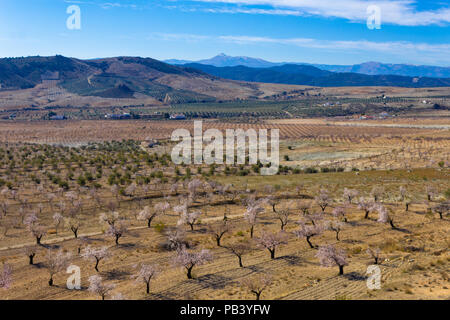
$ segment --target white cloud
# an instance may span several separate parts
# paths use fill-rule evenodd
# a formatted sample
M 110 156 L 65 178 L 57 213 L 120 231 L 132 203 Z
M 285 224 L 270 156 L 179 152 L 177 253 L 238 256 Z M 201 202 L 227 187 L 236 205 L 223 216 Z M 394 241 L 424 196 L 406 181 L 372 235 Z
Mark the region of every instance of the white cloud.
M 324 40 L 308 38 L 280 38 L 262 37 L 241 35 L 239 36 L 234 35 L 210 36 L 190 34 L 180 34 L 154 33 L 148 38 L 154 40 L 195 42 L 206 41 L 224 42 L 242 45 L 247 45 L 251 44 L 256 45 L 264 44 L 293 46 L 302 48 L 317 49 L 344 52 L 375 52 L 394 55 L 403 58 L 407 52 L 408 57 L 418 61 L 430 63 L 442 62 L 446 64 L 450 63 L 450 44 L 440 44 L 416 43 L 404 41 L 377 42 L 365 40 Z
M 166 33 L 158 33 L 154 32 L 146 39 L 150 40 L 154 40 L 173 41 L 180 41 L 193 42 L 197 42 L 207 40 L 211 40 L 212 38 L 208 36 L 199 35 L 193 34 L 188 34 Z
M 381 42 L 376 42 L 364 40 L 351 41 L 341 40 L 322 40 L 307 38 L 278 38 L 260 37 L 238 36 L 220 36 L 219 39 L 230 42 L 243 44 L 254 43 L 266 43 L 290 45 L 307 48 L 352 50 L 375 51 L 404 54 L 411 51 L 432 52 L 440 53 L 450 55 L 450 44 L 438 44 L 416 43 L 403 41 Z
M 381 13 L 382 23 L 409 26 L 442 25 L 446 25 L 450 23 L 450 7 L 442 7 L 436 10 L 418 11 L 415 6 L 416 1 L 412 0 L 374 0 L 372 1 L 364 0 L 260 0 L 193 0 L 198 2 L 233 5 L 237 6 L 224 8 L 204 9 L 210 11 L 232 13 L 264 14 L 285 15 L 309 15 L 336 18 L 341 18 L 353 21 L 366 21 L 368 16 L 366 10 L 369 5 L 376 5 L 380 7 Z M 255 6 L 269 6 L 274 9 L 267 9 L 255 8 Z

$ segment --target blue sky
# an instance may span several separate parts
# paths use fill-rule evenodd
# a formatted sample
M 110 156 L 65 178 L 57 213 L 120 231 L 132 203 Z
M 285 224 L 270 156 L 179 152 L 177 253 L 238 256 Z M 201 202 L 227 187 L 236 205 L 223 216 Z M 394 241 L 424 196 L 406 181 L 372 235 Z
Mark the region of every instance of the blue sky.
M 0 0 L 0 57 L 59 54 L 81 58 L 92 58 L 125 55 L 149 57 L 160 59 L 174 58 L 192 60 L 208 58 L 223 52 L 229 55 L 258 57 L 271 61 L 284 61 L 335 64 L 350 64 L 372 61 L 450 66 L 450 5 L 448 1 L 378 0 L 210 0 L 193 1 L 114 0 Z M 81 30 L 71 30 L 67 28 L 66 21 L 70 15 L 66 11 L 68 6 L 79 6 L 81 13 Z M 380 9 L 381 29 L 370 30 L 367 26 L 368 5 L 376 5 Z

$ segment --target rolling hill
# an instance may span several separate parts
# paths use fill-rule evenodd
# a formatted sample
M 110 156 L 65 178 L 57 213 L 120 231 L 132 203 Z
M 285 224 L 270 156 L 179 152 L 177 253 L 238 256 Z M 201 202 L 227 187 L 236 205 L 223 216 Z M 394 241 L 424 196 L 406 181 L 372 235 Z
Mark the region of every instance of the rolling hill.
M 329 87 L 356 86 L 383 86 L 406 87 L 416 88 L 423 87 L 437 87 L 450 86 L 450 78 L 406 77 L 408 76 L 386 75 L 367 75 L 358 73 L 346 72 L 347 73 L 325 71 L 312 66 L 304 65 L 289 64 L 267 68 L 252 68 L 243 66 L 225 67 L 218 67 L 194 63 L 182 65 L 182 66 L 193 68 L 218 77 L 235 80 L 243 81 L 272 83 Z
M 391 64 L 376 62 L 367 62 L 359 64 L 349 65 L 312 64 L 299 62 L 271 62 L 261 59 L 242 56 L 235 57 L 226 55 L 222 53 L 212 58 L 196 61 L 181 60 L 171 59 L 164 62 L 176 65 L 182 65 L 192 63 L 196 63 L 215 66 L 216 67 L 225 67 L 244 66 L 254 68 L 267 68 L 285 65 L 306 65 L 315 67 L 327 71 L 345 73 L 359 73 L 369 75 L 392 75 L 416 77 L 450 78 L 450 67 L 431 66 L 423 65 L 397 64 Z
M 171 65 L 151 58 L 131 57 L 119 57 L 85 60 L 60 56 L 46 57 L 33 57 L 0 59 L 0 93 L 3 107 L 26 106 L 96 106 L 117 105 L 117 99 L 124 99 L 123 103 L 134 105 L 151 105 L 227 101 L 238 99 L 264 99 L 290 91 L 301 92 L 306 86 L 321 87 L 385 86 L 398 87 L 443 87 L 450 86 L 450 78 L 440 78 L 412 77 L 385 75 L 367 75 L 356 73 L 339 73 L 323 70 L 310 65 L 288 64 L 262 68 L 252 68 L 243 66 L 225 67 L 218 67 L 202 64 Z
M 180 79 L 187 81 L 195 79 L 202 79 L 206 81 L 211 81 L 215 78 L 202 72 L 184 67 L 172 66 L 150 58 L 121 57 L 91 60 L 82 60 L 60 56 L 52 57 L 34 57 L 10 59 L 0 59 L 0 81 L 2 89 L 24 89 L 31 88 L 48 80 L 58 81 L 59 85 L 70 92 L 83 96 L 96 96 L 106 98 L 132 98 L 136 92 L 162 101 L 168 96 L 175 102 L 191 102 L 214 101 L 215 97 L 181 88 L 176 88 L 158 81 L 163 78 Z

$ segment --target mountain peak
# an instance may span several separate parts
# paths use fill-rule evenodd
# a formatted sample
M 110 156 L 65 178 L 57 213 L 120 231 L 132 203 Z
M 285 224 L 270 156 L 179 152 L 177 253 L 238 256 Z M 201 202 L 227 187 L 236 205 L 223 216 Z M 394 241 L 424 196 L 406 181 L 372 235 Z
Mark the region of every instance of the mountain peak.
M 284 65 L 306 65 L 315 67 L 325 71 L 344 73 L 356 73 L 368 75 L 392 75 L 416 77 L 419 76 L 423 77 L 442 78 L 450 78 L 450 67 L 428 66 L 420 66 L 408 64 L 399 64 L 385 63 L 377 61 L 370 61 L 358 64 L 350 65 L 337 65 L 317 64 L 294 62 L 289 63 L 283 62 L 272 62 L 257 58 L 242 56 L 229 56 L 224 53 L 221 53 L 213 58 L 195 61 L 195 63 L 203 64 L 218 67 L 226 67 L 243 66 L 253 68 L 265 68 L 276 67 Z M 169 60 L 165 62 L 176 64 L 185 64 L 190 62 L 178 60 Z

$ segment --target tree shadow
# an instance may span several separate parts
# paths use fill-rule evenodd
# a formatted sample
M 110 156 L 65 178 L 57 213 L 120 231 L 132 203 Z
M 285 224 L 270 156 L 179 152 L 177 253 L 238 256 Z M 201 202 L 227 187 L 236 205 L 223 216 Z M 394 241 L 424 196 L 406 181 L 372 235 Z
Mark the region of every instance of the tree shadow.
M 88 241 L 92 242 L 93 241 L 105 242 L 106 240 L 103 238 L 89 237 L 85 237 Z
M 136 244 L 134 243 L 124 243 L 120 244 L 116 246 L 117 248 L 126 249 L 131 249 L 142 248 L 142 245 L 141 245 L 137 243 Z
M 150 293 L 143 298 L 143 300 L 177 300 L 177 298 L 175 294 L 169 293 L 165 294 L 163 293 Z
M 363 241 L 362 240 L 350 239 L 344 239 L 340 241 L 343 243 L 354 244 L 359 243 L 363 243 Z
M 61 248 L 61 246 L 57 244 L 40 244 L 40 246 L 46 249 L 52 249 L 52 250 Z
M 287 256 L 283 256 L 276 259 L 285 261 L 290 265 L 294 265 L 299 266 L 303 264 L 302 261 L 302 260 L 300 257 L 292 255 L 285 255 Z
M 262 272 L 264 269 L 257 265 L 245 266 L 245 265 L 244 263 L 244 268 L 248 269 L 255 273 Z
M 398 227 L 397 227 L 393 229 L 392 230 L 404 233 L 411 234 L 411 231 L 407 229 Z
M 365 281 L 367 278 L 367 276 L 359 273 L 357 272 L 351 272 L 343 275 L 345 278 L 351 281 Z
M 44 263 L 39 262 L 34 264 L 29 266 L 39 269 L 45 268 L 46 267 Z
M 208 274 L 199 277 L 195 279 L 199 285 L 203 287 L 204 288 L 221 289 L 225 288 L 225 287 L 227 283 L 228 282 L 232 280 L 231 278 L 220 275 L 214 274 Z
M 126 271 L 114 269 L 110 271 L 101 272 L 102 275 L 108 280 L 124 280 L 128 279 L 131 274 L 131 273 Z
M 208 231 L 208 229 L 204 227 L 199 227 L 197 224 L 197 228 L 193 230 L 188 229 L 190 230 L 188 232 L 192 234 L 206 234 Z

